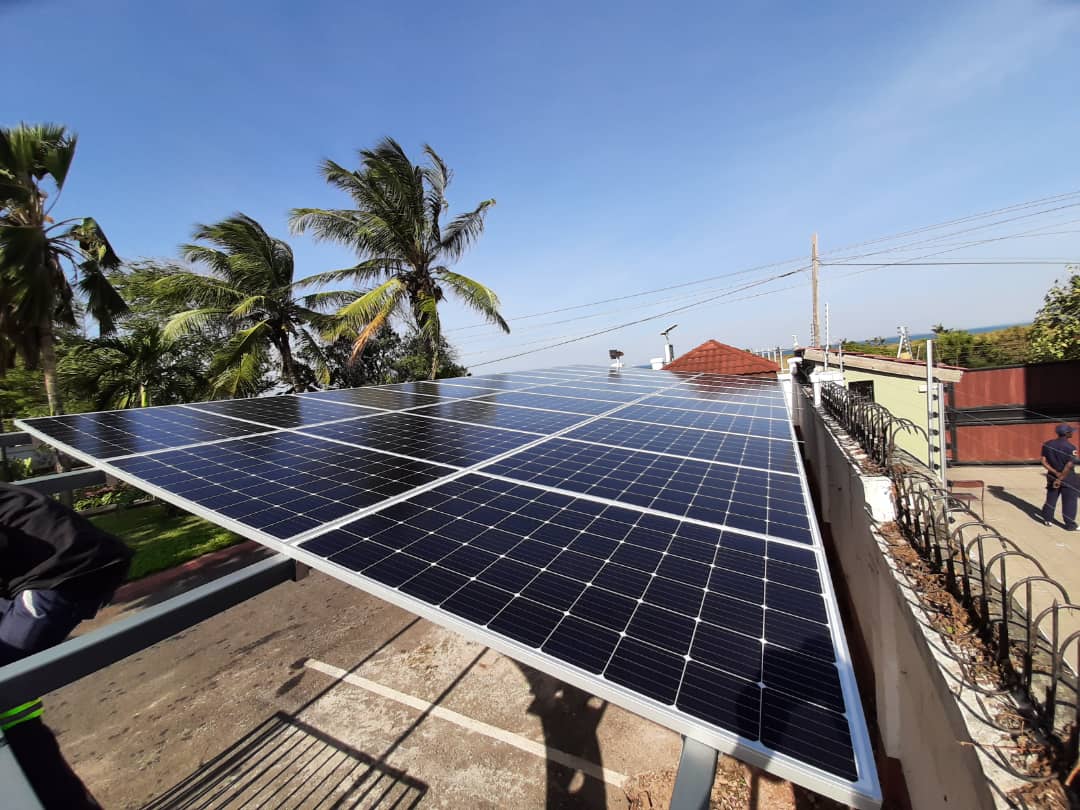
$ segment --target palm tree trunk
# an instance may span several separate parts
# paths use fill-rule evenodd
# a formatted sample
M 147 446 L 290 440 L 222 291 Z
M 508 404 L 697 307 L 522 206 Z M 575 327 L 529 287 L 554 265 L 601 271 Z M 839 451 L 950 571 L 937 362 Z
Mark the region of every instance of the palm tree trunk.
M 47 399 L 51 416 L 63 415 L 63 406 L 57 378 L 57 368 L 55 350 L 55 335 L 51 319 L 45 319 L 40 326 L 41 342 L 40 351 L 44 381 Z
M 144 383 L 140 383 L 139 387 L 140 403 L 140 407 L 148 407 L 150 403 L 149 400 L 147 388 Z
M 436 380 L 437 372 L 439 365 L 439 349 L 438 340 L 432 342 L 432 361 L 429 380 Z
M 289 382 L 292 387 L 294 392 L 298 391 L 300 387 L 300 383 L 297 372 L 295 361 L 293 357 L 288 334 L 285 333 L 279 343 L 278 348 L 282 363 L 282 378 Z

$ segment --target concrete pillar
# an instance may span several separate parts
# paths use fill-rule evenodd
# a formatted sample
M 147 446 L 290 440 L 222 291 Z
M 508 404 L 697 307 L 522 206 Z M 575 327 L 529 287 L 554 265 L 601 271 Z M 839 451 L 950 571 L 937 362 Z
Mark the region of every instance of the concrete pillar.
M 824 383 L 829 382 L 843 385 L 845 375 L 837 370 L 832 370 L 826 371 L 819 367 L 810 373 L 810 378 L 813 390 L 814 407 L 820 407 L 821 403 L 821 388 Z

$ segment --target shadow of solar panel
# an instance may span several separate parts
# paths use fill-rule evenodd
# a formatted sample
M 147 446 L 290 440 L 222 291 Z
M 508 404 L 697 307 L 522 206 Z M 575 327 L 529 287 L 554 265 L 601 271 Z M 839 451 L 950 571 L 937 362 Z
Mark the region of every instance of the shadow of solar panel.
M 536 440 L 536 435 L 514 430 L 493 428 L 470 424 L 451 422 L 403 413 L 391 413 L 372 417 L 334 422 L 305 429 L 305 433 L 430 461 L 462 467 L 467 467 Z
M 21 420 L 25 426 L 77 451 L 102 459 L 161 450 L 167 448 L 266 432 L 267 427 L 175 405 Z
M 830 747 L 813 755 L 814 764 L 831 774 L 851 779 L 855 768 L 850 733 L 834 722 L 845 710 L 829 625 L 786 611 L 822 601 L 815 554 L 704 526 L 469 473 L 300 544 L 300 548 L 379 585 L 399 592 L 488 634 L 528 648 L 547 662 L 585 672 L 602 683 L 618 686 L 705 726 L 802 756 L 810 739 Z M 823 720 L 824 729 L 806 728 L 791 722 L 792 718 Z M 782 591 L 766 590 L 766 575 L 787 581 Z M 772 561 L 772 548 L 783 548 L 784 560 Z M 759 722 L 763 703 L 770 708 L 763 724 Z
M 632 422 L 606 417 L 581 426 L 564 435 L 569 438 L 615 446 L 683 456 L 735 465 L 752 467 L 793 474 L 797 474 L 794 446 L 790 439 L 776 440 L 747 435 L 678 427 L 667 427 L 651 423 Z
M 278 538 L 290 538 L 447 475 L 453 469 L 292 433 L 271 433 L 253 437 L 115 460 L 116 468 L 213 513 Z
M 572 414 L 469 400 L 463 401 L 446 402 L 412 411 L 416 414 L 467 423 L 521 430 L 545 435 L 556 432 L 581 422 L 590 417 L 583 414 Z
M 291 395 L 214 401 L 194 403 L 187 407 L 282 428 L 294 428 L 339 419 L 353 418 L 365 414 L 378 414 L 380 410 Z
M 812 542 L 808 515 L 799 478 L 755 469 L 741 468 L 576 441 L 551 439 L 483 467 L 484 472 L 530 483 L 576 492 L 738 529 L 808 544 Z

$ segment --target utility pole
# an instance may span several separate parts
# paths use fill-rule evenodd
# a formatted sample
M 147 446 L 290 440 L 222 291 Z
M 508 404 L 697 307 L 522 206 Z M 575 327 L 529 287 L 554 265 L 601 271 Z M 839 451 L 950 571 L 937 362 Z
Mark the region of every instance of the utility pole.
M 818 297 L 819 273 L 818 246 L 818 237 L 815 232 L 812 237 L 811 249 L 812 269 L 812 325 L 811 346 L 820 346 L 820 331 Z

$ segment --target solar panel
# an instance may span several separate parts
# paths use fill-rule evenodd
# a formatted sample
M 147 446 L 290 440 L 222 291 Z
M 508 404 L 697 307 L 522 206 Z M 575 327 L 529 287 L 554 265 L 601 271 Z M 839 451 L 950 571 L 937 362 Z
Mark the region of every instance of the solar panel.
M 93 458 L 104 459 L 267 431 L 266 426 L 232 419 L 178 405 L 119 411 L 101 412 L 21 420 L 20 424 L 27 430 L 48 440 L 55 445 L 67 447 Z
M 383 412 L 378 409 L 318 400 L 308 397 L 286 395 L 282 396 L 213 401 L 192 404 L 188 407 L 274 427 L 292 428 L 340 419 L 356 417 L 365 414 L 371 415 Z
M 634 404 L 613 412 L 610 417 L 630 421 L 738 433 L 754 436 L 783 439 L 787 438 L 790 429 L 787 420 L 776 418 L 743 416 L 710 412 L 695 411 L 642 404 Z
M 673 427 L 609 418 L 601 418 L 574 429 L 565 435 L 570 438 L 635 449 L 645 450 L 795 474 L 797 470 L 794 447 L 790 441 L 691 428 Z
M 788 419 L 786 408 L 782 405 L 762 404 L 731 399 L 720 400 L 678 397 L 666 392 L 662 395 L 651 396 L 641 402 L 647 405 L 676 409 L 780 419 Z
M 530 392 L 505 392 L 478 398 L 478 401 L 482 401 L 542 409 L 556 410 L 581 414 L 596 415 L 617 407 L 618 403 L 584 398 L 538 394 L 534 394 Z
M 467 467 L 536 440 L 535 435 L 521 431 L 445 421 L 407 413 L 390 413 L 372 417 L 338 421 L 304 429 L 305 433 L 338 441 L 445 464 Z
M 18 422 L 28 432 L 163 498 L 646 717 L 851 805 L 873 808 L 881 798 L 843 632 L 781 393 L 775 381 L 665 372 L 572 367 L 301 395 Z
M 472 400 L 447 402 L 416 409 L 412 413 L 456 421 L 521 430 L 546 435 L 580 423 L 589 417 L 585 415 L 542 410 L 511 405 L 502 405 Z
M 388 410 L 398 410 L 432 404 L 439 401 L 438 397 L 406 391 L 389 390 L 384 388 L 363 388 L 345 389 L 315 392 L 300 395 L 306 398 L 321 401 L 338 402 Z
M 140 487 L 148 485 L 217 515 L 280 539 L 306 532 L 454 472 L 452 468 L 345 445 L 285 431 L 246 438 L 113 460 L 116 470 L 138 479 Z
M 813 542 L 802 485 L 797 475 L 773 473 L 765 470 L 710 463 L 583 442 L 552 439 L 513 454 L 483 468 L 488 473 L 568 491 L 578 492 L 720 525 L 804 543 Z

